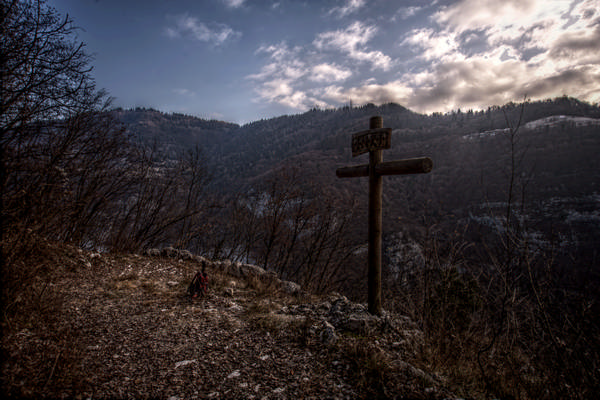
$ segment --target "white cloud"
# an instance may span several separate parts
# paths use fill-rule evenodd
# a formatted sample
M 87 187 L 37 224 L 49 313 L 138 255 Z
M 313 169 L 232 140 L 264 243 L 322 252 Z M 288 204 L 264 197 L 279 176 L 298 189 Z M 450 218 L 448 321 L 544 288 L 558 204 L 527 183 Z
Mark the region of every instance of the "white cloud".
M 305 110 L 313 106 L 326 107 L 329 105 L 328 104 L 312 96 L 309 96 L 306 91 L 292 87 L 293 82 L 291 80 L 279 79 L 269 81 L 265 82 L 260 86 L 256 90 L 259 97 L 256 101 L 265 101 L 278 104 L 298 110 Z
M 185 88 L 175 88 L 177 89 L 173 89 L 172 92 L 178 95 L 183 96 L 192 97 L 196 96 L 196 93 L 195 92 Z
M 290 60 L 297 60 L 300 52 L 303 51 L 301 47 L 297 46 L 290 48 L 285 41 L 280 42 L 280 43 L 272 45 L 261 45 L 255 52 L 256 55 L 263 53 L 269 55 L 269 57 L 277 62 L 286 62 Z
M 264 83 L 256 90 L 260 98 L 269 102 L 282 104 L 296 108 L 297 104 L 292 99 L 294 95 L 294 90 L 290 85 L 289 81 L 282 79 L 275 79 Z
M 394 21 L 399 17 L 400 19 L 404 20 L 416 15 L 417 13 L 423 9 L 423 7 L 417 6 L 410 6 L 408 7 L 401 7 L 392 18 L 393 22 Z
M 283 97 L 291 95 L 293 93 L 293 89 L 290 85 L 288 80 L 281 79 L 277 79 L 265 83 L 263 95 L 270 97 L 273 99 L 284 96 Z M 268 91 L 268 95 L 266 94 Z
M 548 54 L 553 60 L 558 61 L 571 62 L 576 59 L 581 64 L 596 64 L 600 63 L 600 23 L 598 23 L 594 29 L 586 30 L 583 29 L 567 32 L 557 37 L 550 47 Z
M 436 25 L 412 30 L 401 43 L 414 48 L 416 57 L 427 62 L 404 74 L 402 80 L 415 90 L 407 102 L 408 106 L 422 112 L 443 111 L 460 107 L 474 107 L 488 104 L 498 104 L 521 99 L 526 94 L 533 99 L 552 97 L 567 94 L 595 101 L 600 100 L 600 23 L 598 12 L 600 0 L 571 1 L 513 0 L 506 1 L 486 0 L 462 0 L 433 14 L 431 20 Z
M 320 82 L 330 82 L 341 81 L 345 80 L 351 76 L 352 72 L 346 69 L 343 69 L 334 64 L 329 64 L 323 63 L 317 65 L 312 68 L 312 73 L 309 79 L 313 81 Z
M 318 92 L 321 97 L 341 104 L 346 103 L 351 100 L 356 104 L 362 104 L 369 103 L 382 104 L 392 102 L 403 104 L 407 103 L 412 94 L 413 90 L 400 81 L 393 81 L 385 84 L 368 83 L 355 87 L 346 88 L 332 85 L 324 88 Z
M 374 37 L 377 32 L 377 27 L 365 25 L 358 21 L 356 21 L 344 30 L 331 31 L 320 33 L 314 41 L 314 45 L 319 49 L 331 47 L 340 49 L 349 53 L 355 51 L 360 46 L 364 45 Z
M 490 104 L 500 104 L 523 97 L 522 88 L 519 84 L 524 80 L 531 71 L 523 63 L 513 60 L 499 61 L 477 57 L 467 60 L 439 63 L 429 70 L 414 74 L 405 74 L 402 80 L 410 83 L 414 88 L 414 92 L 408 103 L 409 107 L 422 112 L 443 111 L 459 108 L 476 108 L 481 105 L 483 99 Z
M 484 105 L 503 104 L 509 101 L 521 100 L 526 95 L 532 99 L 540 99 L 568 94 L 573 96 L 590 99 L 599 99 L 600 75 L 600 65 L 577 67 L 549 74 L 539 70 L 536 66 L 522 61 L 509 59 L 502 61 L 496 59 L 480 57 L 474 57 L 469 59 L 451 62 L 437 63 L 429 69 L 416 73 L 407 73 L 400 79 L 413 89 L 405 104 L 410 108 L 420 112 L 446 111 L 458 108 L 478 108 Z
M 509 26 L 516 23 L 530 15 L 541 2 L 538 0 L 462 0 L 452 5 L 443 8 L 433 15 L 433 19 L 442 26 L 451 26 L 459 32 L 493 26 Z
M 245 0 L 220 0 L 229 8 L 238 8 L 242 6 L 244 4 Z
M 299 47 L 289 48 L 286 42 L 281 42 L 277 44 L 266 46 L 261 46 L 256 50 L 255 54 L 259 54 L 263 53 L 268 54 L 271 62 L 262 67 L 260 73 L 249 75 L 248 78 L 255 80 L 266 80 L 276 78 L 284 78 L 294 80 L 299 79 L 309 71 L 299 55 L 302 49 Z
M 419 49 L 418 57 L 427 60 L 434 60 L 439 59 L 442 57 L 454 54 L 458 51 L 459 45 L 456 33 L 452 32 L 438 32 L 431 28 L 422 28 L 411 31 L 410 33 L 401 44 L 407 44 Z
M 381 69 L 385 71 L 389 70 L 392 65 L 392 59 L 380 51 L 369 51 L 364 46 L 377 34 L 377 28 L 374 26 L 365 25 L 357 20 L 345 29 L 320 33 L 313 42 L 314 46 L 319 50 L 335 50 L 346 54 L 351 58 L 358 61 L 371 63 L 373 69 Z
M 361 8 L 366 4 L 366 0 L 346 0 L 346 3 L 342 6 L 338 6 L 331 9 L 326 15 L 335 15 L 341 18 L 345 17 L 355 12 Z
M 448 7 L 443 8 L 432 16 L 433 21 L 437 23 L 439 27 L 443 27 L 442 32 L 460 35 L 466 32 L 480 31 L 484 34 L 490 47 L 505 44 L 510 44 L 521 49 L 536 47 L 547 48 L 561 33 L 577 27 L 577 22 L 566 28 L 565 24 L 570 17 L 581 22 L 582 11 L 578 10 L 591 2 L 586 0 L 571 11 L 571 1 L 559 0 L 463 0 Z M 598 0 L 590 0 L 596 3 L 596 8 L 600 7 Z
M 168 37 L 172 38 L 189 37 L 198 41 L 211 43 L 215 45 L 222 45 L 225 41 L 240 37 L 241 33 L 236 31 L 224 24 L 212 23 L 210 26 L 200 21 L 196 18 L 185 13 L 174 17 L 168 17 L 174 24 L 166 28 L 165 33 Z
M 267 61 L 258 73 L 248 76 L 257 86 L 258 99 L 302 110 L 315 105 L 325 107 L 346 104 L 350 99 L 354 104 L 396 102 L 419 112 L 447 111 L 459 108 L 477 108 L 519 100 L 525 95 L 534 100 L 567 94 L 594 102 L 600 101 L 600 0 L 511 0 L 506 2 L 463 0 L 433 12 L 428 24 L 413 29 L 400 38 L 399 46 L 413 49 L 414 55 L 410 63 L 401 64 L 382 52 L 368 46 L 379 33 L 378 26 L 356 21 L 343 28 L 318 33 L 310 45 L 291 47 L 284 43 L 261 46 L 255 54 L 267 56 Z M 402 8 L 391 19 L 425 12 L 426 8 Z M 356 83 L 364 69 L 359 68 L 364 64 L 371 67 L 372 78 Z M 396 71 L 388 82 L 380 72 L 392 72 L 392 67 L 410 65 L 410 69 Z
M 260 46 L 255 53 L 256 55 L 265 54 L 269 57 L 270 62 L 263 66 L 259 73 L 247 76 L 247 78 L 253 81 L 257 84 L 255 91 L 258 96 L 258 100 L 282 105 L 296 109 L 307 109 L 312 101 L 313 105 L 315 99 L 311 99 L 303 90 L 297 87 L 301 80 L 310 70 L 301 59 L 300 54 L 303 50 L 299 47 L 289 47 L 286 42 L 281 42 L 277 44 Z
M 305 48 L 298 46 L 290 47 L 285 41 L 276 44 L 261 46 L 256 50 L 255 55 L 266 55 L 269 61 L 261 69 L 257 74 L 247 75 L 247 79 L 254 81 L 256 85 L 255 91 L 258 97 L 254 100 L 273 103 L 299 110 L 304 110 L 316 106 L 324 108 L 331 106 L 319 96 L 315 87 L 320 88 L 323 82 L 336 82 L 348 79 L 353 74 L 350 70 L 332 62 L 315 62 L 320 57 L 309 48 Z

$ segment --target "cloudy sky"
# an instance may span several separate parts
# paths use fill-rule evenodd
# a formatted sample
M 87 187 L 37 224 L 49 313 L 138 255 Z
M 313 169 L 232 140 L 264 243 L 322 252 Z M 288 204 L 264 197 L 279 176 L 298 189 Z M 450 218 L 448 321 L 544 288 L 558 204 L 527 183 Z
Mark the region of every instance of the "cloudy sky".
M 105 88 L 116 98 L 115 104 L 124 108 L 142 106 L 241 123 L 284 114 L 300 113 L 314 106 L 324 108 L 352 104 L 396 102 L 418 112 L 428 113 L 456 109 L 482 108 L 522 100 L 525 95 L 534 100 L 567 94 L 593 103 L 600 102 L 600 0 L 440 0 L 431 2 L 399 0 L 47 0 L 61 14 L 68 13 L 80 28 L 79 37 L 95 57 L 94 72 L 98 86 Z

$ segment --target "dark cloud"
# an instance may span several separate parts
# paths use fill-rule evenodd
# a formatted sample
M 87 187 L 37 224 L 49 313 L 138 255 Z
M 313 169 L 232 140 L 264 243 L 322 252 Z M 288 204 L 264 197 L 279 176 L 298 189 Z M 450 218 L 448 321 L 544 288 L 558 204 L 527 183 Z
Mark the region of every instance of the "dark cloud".
M 545 97 L 549 93 L 557 94 L 561 92 L 564 94 L 572 93 L 575 88 L 583 88 L 587 87 L 597 94 L 600 94 L 600 71 L 590 66 L 583 66 L 564 71 L 555 75 L 535 80 L 524 85 L 521 91 L 532 97 Z
M 555 59 L 568 58 L 573 58 L 588 54 L 600 54 L 600 21 L 598 21 L 594 28 L 588 31 L 569 32 L 562 35 L 555 43 L 549 54 L 550 57 Z
M 464 54 L 468 56 L 476 54 L 481 53 L 487 50 L 489 45 L 488 40 L 488 35 L 486 29 L 474 29 L 465 31 L 460 34 L 457 39 L 460 44 L 460 49 Z

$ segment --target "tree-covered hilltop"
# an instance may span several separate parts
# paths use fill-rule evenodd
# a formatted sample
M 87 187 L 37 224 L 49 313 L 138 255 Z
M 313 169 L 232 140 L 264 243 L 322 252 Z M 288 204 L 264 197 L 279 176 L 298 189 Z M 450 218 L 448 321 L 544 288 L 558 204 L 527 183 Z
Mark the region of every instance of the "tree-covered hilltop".
M 133 139 L 147 146 L 156 146 L 163 157 L 177 158 L 184 149 L 192 149 L 197 146 L 201 147 L 205 153 L 209 154 L 222 151 L 222 145 L 231 139 L 231 135 L 237 132 L 239 125 L 215 120 L 207 120 L 179 113 L 166 113 L 155 109 L 138 107 L 134 109 L 127 109 L 117 108 L 112 111 L 113 116 L 123 124 Z
M 384 234 L 391 235 L 403 230 L 421 232 L 432 224 L 451 232 L 459 225 L 474 231 L 488 229 L 491 216 L 502 212 L 508 198 L 508 189 L 512 187 L 511 201 L 540 243 L 561 243 L 560 252 L 567 259 L 575 253 L 587 255 L 580 261 L 593 259 L 593 250 L 598 244 L 598 231 L 594 213 L 598 205 L 595 197 L 600 189 L 600 159 L 596 156 L 600 148 L 600 107 L 565 96 L 553 99 L 491 107 L 484 110 L 457 110 L 449 113 L 417 114 L 397 104 L 372 105 L 323 110 L 316 108 L 304 113 L 257 121 L 242 126 L 143 109 L 115 111 L 126 128 L 147 144 L 158 143 L 157 157 L 170 157 L 198 144 L 212 179 L 206 182 L 208 191 L 224 198 L 235 197 L 235 201 L 227 200 L 229 209 L 238 209 L 230 233 L 219 232 L 209 236 L 215 241 L 209 245 L 205 239 L 202 245 L 218 252 L 225 248 L 230 252 L 238 246 L 248 249 L 248 243 L 241 245 L 237 240 L 245 235 L 236 234 L 246 222 L 239 215 L 244 209 L 240 204 L 261 208 L 270 205 L 276 210 L 280 206 L 269 202 L 281 195 L 310 196 L 306 201 L 320 200 L 352 206 L 352 239 L 355 244 L 366 236 L 366 179 L 340 180 L 335 175 L 336 168 L 366 162 L 366 155 L 355 158 L 351 157 L 350 138 L 352 133 L 366 129 L 371 115 L 382 115 L 385 126 L 393 128 L 391 149 L 383 151 L 384 160 L 429 156 L 435 161 L 433 171 L 426 175 L 403 177 L 385 177 L 384 182 Z M 279 193 L 274 192 L 265 204 L 265 193 L 273 191 L 272 182 L 278 182 Z M 230 219 L 220 212 L 215 214 L 221 221 Z M 285 171 L 293 171 L 294 179 L 289 179 Z
M 228 183 L 227 188 L 240 188 L 252 181 L 252 177 L 261 176 L 291 160 L 296 163 L 319 164 L 321 171 L 320 175 L 326 175 L 325 168 L 334 168 L 337 162 L 352 162 L 349 147 L 350 134 L 368 128 L 368 117 L 379 115 L 383 117 L 384 125 L 393 129 L 392 148 L 384 153 L 384 158 L 390 159 L 397 156 L 406 157 L 440 146 L 447 153 L 457 152 L 454 141 L 466 135 L 505 129 L 508 123 L 515 124 L 520 116 L 522 127 L 531 122 L 554 116 L 600 118 L 600 107 L 564 95 L 563 97 L 526 103 L 521 116 L 521 104 L 513 103 L 489 107 L 484 110 L 458 110 L 446 113 L 419 114 L 393 103 L 377 106 L 370 104 L 358 107 L 320 110 L 316 108 L 304 113 L 259 120 L 241 126 L 220 121 L 202 119 L 186 115 L 165 113 L 156 110 L 140 108 L 128 110 L 119 109 L 114 111 L 117 117 L 135 137 L 147 144 L 156 143 L 164 148 L 167 156 L 173 156 L 176 152 L 200 145 L 215 168 L 215 177 Z M 567 138 L 574 129 L 593 129 L 594 124 L 583 125 L 567 117 L 559 124 L 542 122 L 539 129 L 555 132 L 562 130 Z M 445 156 L 442 151 L 438 158 Z
M 470 110 L 426 115 L 415 113 L 397 104 L 371 105 L 324 110 L 313 109 L 308 112 L 252 122 L 243 126 L 144 109 L 115 111 L 130 132 L 147 144 L 157 143 L 163 150 L 163 157 L 171 157 L 198 144 L 211 168 L 213 189 L 227 193 L 250 190 L 266 177 L 275 173 L 285 165 L 292 165 L 301 169 L 304 176 L 335 193 L 358 193 L 365 184 L 360 180 L 338 180 L 335 175 L 335 168 L 365 162 L 365 157 L 351 158 L 350 137 L 352 133 L 366 129 L 371 115 L 382 115 L 385 126 L 393 129 L 391 149 L 384 151 L 384 160 L 424 156 L 433 157 L 434 169 L 430 175 L 407 178 L 393 178 L 384 184 L 385 208 L 394 212 L 389 216 L 393 221 L 400 217 L 415 220 L 424 209 L 418 205 L 428 201 L 430 211 L 437 215 L 463 213 L 485 201 L 502 201 L 510 144 L 507 140 L 508 127 L 518 128 L 518 141 L 513 149 L 520 154 L 519 173 L 527 183 L 525 193 L 529 201 L 542 201 L 549 198 L 591 195 L 597 191 L 600 180 L 597 156 L 600 107 L 567 96 L 522 104 L 510 103 L 477 111 Z

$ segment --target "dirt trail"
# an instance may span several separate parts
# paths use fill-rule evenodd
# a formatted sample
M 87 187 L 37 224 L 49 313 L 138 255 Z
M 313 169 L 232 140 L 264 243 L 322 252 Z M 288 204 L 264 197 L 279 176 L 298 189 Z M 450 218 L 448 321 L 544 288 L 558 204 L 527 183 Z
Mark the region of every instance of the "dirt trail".
M 134 255 L 116 256 L 79 252 L 73 265 L 52 278 L 43 300 L 53 304 L 40 318 L 30 319 L 26 325 L 6 327 L 3 342 L 6 357 L 2 367 L 3 392 L 12 397 L 87 398 L 162 398 L 172 400 L 194 398 L 329 398 L 342 399 L 410 396 L 414 398 L 445 398 L 441 378 L 425 373 L 407 362 L 419 339 L 419 333 L 406 318 L 387 317 L 386 322 L 367 315 L 364 306 L 353 304 L 339 294 L 321 298 L 304 295 L 290 295 L 257 279 L 240 279 L 224 273 L 217 264 L 209 264 L 210 290 L 204 299 L 191 301 L 184 296 L 187 285 L 199 266 L 196 261 Z

